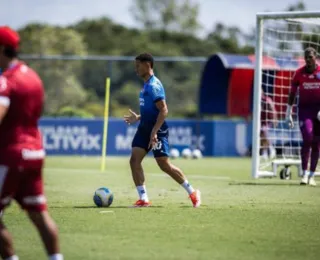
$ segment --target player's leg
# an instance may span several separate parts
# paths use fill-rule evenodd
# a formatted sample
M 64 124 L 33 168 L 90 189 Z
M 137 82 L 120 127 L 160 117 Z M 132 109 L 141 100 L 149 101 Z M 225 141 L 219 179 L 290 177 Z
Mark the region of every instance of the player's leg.
M 319 141 L 314 141 L 312 145 L 311 154 L 310 168 L 310 172 L 308 176 L 308 184 L 312 186 L 316 186 L 316 183 L 314 179 L 314 174 L 316 170 L 319 158 L 319 153 L 320 155 L 319 148 Z
M 163 137 L 158 137 L 158 142 L 154 148 L 153 150 L 154 156 L 156 160 L 158 165 L 162 171 L 166 173 L 170 176 L 187 191 L 192 202 L 194 207 L 199 207 L 201 204 L 201 195 L 199 190 L 195 190 L 189 182 L 184 174 L 181 169 L 171 163 L 169 159 L 169 147 L 168 140 L 167 136 Z
M 316 119 L 314 119 L 313 122 L 313 135 L 314 135 L 312 144 L 311 153 L 310 169 L 309 178 L 309 185 L 314 186 L 316 186 L 316 183 L 314 179 L 314 174 L 316 170 L 319 158 L 320 150 L 320 122 Z
M 274 158 L 276 155 L 276 151 L 272 144 L 272 143 L 270 140 L 268 132 L 268 129 L 270 129 L 270 124 L 265 123 L 261 125 L 260 138 L 260 142 L 262 153 L 262 157 L 266 160 L 269 158 Z
M 269 144 L 266 133 L 265 127 L 266 127 L 265 125 L 261 125 L 260 138 L 261 154 L 263 158 L 263 159 L 267 160 L 269 156 L 268 155 L 268 150 Z
M 13 241 L 11 235 L 3 223 L 1 217 L 0 218 L 0 257 L 1 255 L 2 259 L 9 260 L 18 260 L 18 258 L 15 254 L 13 246 Z
M 18 258 L 15 254 L 13 246 L 13 241 L 11 235 L 7 229 L 2 221 L 2 219 L 0 216 L 0 257 L 1 255 L 2 259 L 9 260 L 18 260 Z
M 155 157 L 157 163 L 162 171 L 166 173 L 170 176 L 179 184 L 186 190 L 189 195 L 194 207 L 199 207 L 201 204 L 201 195 L 199 190 L 195 190 L 189 182 L 184 174 L 181 169 L 176 166 L 172 164 L 167 156 L 162 156 L 164 157 Z
M 55 223 L 46 210 L 28 210 L 28 215 L 30 219 L 37 229 L 42 240 L 44 244 L 45 248 L 50 260 L 61 260 L 64 258 L 63 257 L 60 253 L 58 233 L 58 229 Z
M 132 146 L 132 150 L 130 160 L 130 165 L 132 176 L 134 182 L 139 196 L 139 200 L 134 204 L 134 206 L 139 207 L 150 206 L 150 204 L 145 184 L 145 178 L 143 169 L 142 164 L 142 162 L 147 153 L 148 145 L 148 137 L 137 131 L 134 138 L 133 137 Z
M 142 161 L 146 154 L 146 153 L 145 149 L 138 147 L 133 147 L 132 150 L 130 160 L 130 166 L 132 173 L 132 177 L 134 182 L 136 186 L 139 186 L 144 185 L 145 179 L 145 178 L 142 165 Z
M 23 177 L 23 186 L 20 186 L 19 191 L 16 196 L 16 199 L 23 209 L 25 209 L 30 219 L 38 231 L 46 250 L 49 260 L 63 260 L 62 253 L 60 255 L 58 230 L 56 225 L 48 213 L 47 208 L 46 199 L 44 195 L 42 175 L 42 162 L 36 167 L 25 169 L 20 173 Z
M 130 159 L 130 165 L 132 176 L 134 182 L 139 196 L 139 200 L 135 203 L 135 206 L 139 207 L 140 206 L 149 206 L 150 204 L 146 189 L 144 171 L 143 172 L 142 161 L 143 159 L 147 153 L 146 150 L 140 147 L 133 147 Z
M 18 258 L 15 254 L 12 237 L 8 230 L 5 226 L 2 220 L 2 217 L 4 213 L 4 209 L 10 202 L 14 194 L 17 185 L 15 176 L 12 176 L 10 171 L 9 173 L 9 167 L 1 165 L 0 168 L 0 255 L 2 259 L 9 260 L 18 260 Z
M 308 118 L 303 118 L 300 122 L 300 128 L 302 136 L 303 141 L 302 139 L 301 156 L 301 161 L 303 173 L 303 176 L 300 183 L 302 185 L 307 185 L 309 180 L 308 175 L 308 164 L 310 156 L 310 153 L 313 141 L 313 123 L 312 119 Z

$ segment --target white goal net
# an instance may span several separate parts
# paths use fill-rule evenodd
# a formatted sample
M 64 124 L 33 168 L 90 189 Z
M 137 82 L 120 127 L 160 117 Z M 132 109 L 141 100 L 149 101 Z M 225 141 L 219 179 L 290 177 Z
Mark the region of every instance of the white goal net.
M 292 78 L 295 70 L 304 65 L 304 49 L 308 47 L 313 47 L 319 54 L 320 50 L 320 12 L 291 12 L 289 13 L 271 13 L 257 14 L 256 53 L 254 92 L 254 103 L 253 146 L 252 155 L 253 161 L 252 174 L 253 178 L 274 176 L 278 176 L 278 166 L 283 167 L 279 169 L 287 169 L 293 165 L 297 166 L 301 174 L 300 164 L 300 157 L 301 137 L 297 112 L 297 105 L 293 106 L 293 119 L 296 126 L 290 130 L 285 121 L 286 106 Z

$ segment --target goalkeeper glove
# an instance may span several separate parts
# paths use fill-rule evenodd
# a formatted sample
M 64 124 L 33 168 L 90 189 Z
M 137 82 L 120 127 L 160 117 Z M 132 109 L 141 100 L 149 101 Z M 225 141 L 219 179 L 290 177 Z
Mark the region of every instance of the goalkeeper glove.
M 287 107 L 286 113 L 286 117 L 285 119 L 289 127 L 289 128 L 293 128 L 294 126 L 294 125 L 291 113 L 292 107 L 292 106 L 288 104 Z

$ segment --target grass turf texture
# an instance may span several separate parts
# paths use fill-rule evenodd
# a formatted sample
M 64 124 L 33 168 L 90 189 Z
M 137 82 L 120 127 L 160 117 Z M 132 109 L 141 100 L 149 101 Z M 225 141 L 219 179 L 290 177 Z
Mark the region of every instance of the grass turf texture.
M 46 162 L 45 177 L 45 188 L 49 203 L 49 211 L 59 226 L 62 252 L 67 260 L 77 259 L 185 259 L 257 259 L 261 260 L 268 259 L 320 259 L 320 187 L 307 187 L 298 185 L 298 180 L 285 181 L 277 179 L 266 179 L 254 180 L 250 179 L 250 159 L 227 158 L 192 160 L 177 159 L 173 162 L 182 168 L 193 186 L 200 189 L 202 193 L 203 204 L 201 208 L 193 209 L 185 191 L 177 184 L 158 169 L 152 158 L 147 158 L 144 163 L 147 185 L 147 191 L 153 204 L 151 208 L 133 209 L 126 206 L 133 204 L 137 198 L 137 193 L 133 185 L 127 158 L 107 158 L 107 170 L 103 173 L 99 172 L 100 158 L 84 157 L 49 157 Z M 25 216 L 21 212 L 17 205 L 13 204 L 5 213 L 4 219 L 14 238 L 16 250 L 21 259 L 47 259 L 36 232 Z M 114 193 L 114 201 L 110 208 L 95 208 L 92 198 L 95 189 L 103 186 L 110 188 Z

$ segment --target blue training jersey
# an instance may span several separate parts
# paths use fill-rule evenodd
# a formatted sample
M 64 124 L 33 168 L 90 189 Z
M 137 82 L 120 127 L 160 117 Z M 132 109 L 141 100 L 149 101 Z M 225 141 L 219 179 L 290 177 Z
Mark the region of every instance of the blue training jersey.
M 160 80 L 156 77 L 153 74 L 146 83 L 145 81 L 142 91 L 141 89 L 139 100 L 140 100 L 140 116 L 141 114 L 140 123 L 140 127 L 147 131 L 151 131 L 155 124 L 156 123 L 159 112 L 155 104 L 158 100 L 165 100 L 165 92 L 162 84 Z M 163 131 L 167 129 L 167 125 L 165 121 L 159 131 Z

